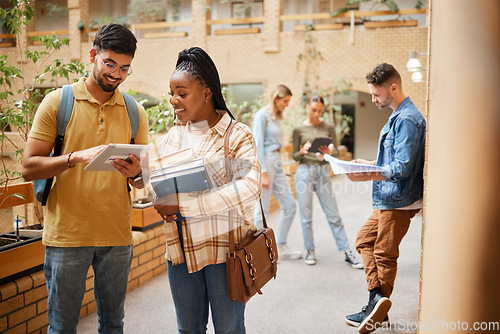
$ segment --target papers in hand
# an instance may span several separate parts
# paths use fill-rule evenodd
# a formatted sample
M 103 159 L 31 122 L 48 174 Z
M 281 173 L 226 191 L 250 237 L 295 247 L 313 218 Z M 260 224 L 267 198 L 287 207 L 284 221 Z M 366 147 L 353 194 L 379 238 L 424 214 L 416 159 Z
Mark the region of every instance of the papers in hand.
M 344 161 L 327 154 L 324 155 L 325 160 L 329 162 L 334 173 L 336 174 L 359 173 L 375 172 L 379 172 L 383 171 L 383 168 L 379 166 L 370 165 Z
M 199 158 L 193 160 L 177 164 L 167 166 L 152 170 L 151 175 L 151 185 L 158 199 L 159 198 L 171 194 L 180 193 L 184 193 L 196 191 L 201 191 L 212 188 L 213 183 L 206 168 L 204 158 Z

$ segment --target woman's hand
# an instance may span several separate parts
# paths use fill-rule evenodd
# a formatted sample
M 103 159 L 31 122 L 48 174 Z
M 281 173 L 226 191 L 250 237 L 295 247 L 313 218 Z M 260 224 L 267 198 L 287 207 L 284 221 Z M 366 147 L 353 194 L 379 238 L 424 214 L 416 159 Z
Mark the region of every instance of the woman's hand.
M 263 172 L 262 175 L 262 187 L 266 189 L 269 189 L 270 187 L 270 181 L 268 175 L 268 173 L 267 172 Z
M 328 154 L 331 155 L 332 149 L 327 145 L 323 145 L 318 148 L 319 153 L 318 151 L 316 154 L 316 156 L 317 160 L 322 161 L 324 161 L 324 154 Z
M 162 218 L 170 223 L 174 222 L 177 218 L 177 213 L 179 213 L 179 207 L 177 198 L 177 194 L 172 194 L 161 198 L 161 203 L 154 203 L 154 207 L 159 214 Z
M 311 146 L 311 142 L 309 141 L 307 141 L 300 149 L 300 154 L 303 155 L 304 155 L 308 153 Z

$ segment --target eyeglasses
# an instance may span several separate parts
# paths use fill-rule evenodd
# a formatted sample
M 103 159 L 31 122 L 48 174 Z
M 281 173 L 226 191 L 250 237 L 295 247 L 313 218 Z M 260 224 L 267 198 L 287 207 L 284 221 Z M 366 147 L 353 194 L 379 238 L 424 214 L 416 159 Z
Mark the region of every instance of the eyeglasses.
M 96 51 L 96 52 L 105 68 L 106 72 L 111 73 L 115 72 L 118 67 L 114 64 L 113 63 L 105 62 L 104 61 L 100 55 L 99 52 Z M 134 72 L 132 72 L 132 68 L 130 66 L 128 67 L 121 67 L 119 68 L 120 72 L 120 74 L 125 73 L 126 73 L 128 77 L 130 75 Z

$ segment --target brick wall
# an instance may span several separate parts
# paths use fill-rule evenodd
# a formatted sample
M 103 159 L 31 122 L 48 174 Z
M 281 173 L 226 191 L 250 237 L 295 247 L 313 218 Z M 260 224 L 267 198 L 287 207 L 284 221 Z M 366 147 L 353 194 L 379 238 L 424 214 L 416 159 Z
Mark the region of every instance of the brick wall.
M 21 333 L 45 333 L 48 325 L 47 313 L 47 292 L 43 272 L 40 271 L 0 286 L 0 333 L 10 334 Z M 134 244 L 134 252 L 128 286 L 129 291 L 134 289 L 166 270 L 166 261 L 164 256 L 166 249 L 163 225 L 144 232 L 133 232 Z M 81 318 L 96 311 L 93 287 L 93 271 L 89 269 L 86 282 L 86 289 L 80 314 Z
M 426 52 L 428 29 L 420 27 L 406 27 L 404 28 L 384 28 L 365 30 L 355 30 L 353 43 L 351 45 L 349 29 L 311 32 L 312 37 L 316 39 L 316 47 L 323 57 L 315 65 L 319 79 L 310 83 L 326 88 L 336 78 L 342 78 L 354 85 L 351 89 L 368 93 L 367 85 L 364 79 L 365 75 L 381 62 L 392 63 L 401 73 L 405 93 L 410 96 L 418 108 L 424 113 L 426 93 L 425 83 L 411 83 L 411 73 L 405 70 L 410 50 Z M 258 82 L 264 84 L 264 97 L 268 98 L 273 88 L 280 83 L 288 85 L 295 94 L 291 101 L 290 107 L 298 106 L 304 83 L 304 64 L 299 61 L 298 57 L 304 50 L 305 32 L 280 32 L 279 37 L 279 50 L 275 52 L 266 52 L 264 46 L 269 48 L 268 42 L 264 39 L 266 34 L 207 36 L 205 49 L 212 57 L 218 69 L 222 83 L 253 83 Z M 192 37 L 148 40 L 144 39 L 139 40 L 136 56 L 133 63 L 134 73 L 122 85 L 124 89 L 133 88 L 137 91 L 155 96 L 168 91 L 170 76 L 174 70 L 178 52 L 196 44 Z M 88 50 L 90 45 L 81 44 L 83 48 Z M 422 63 L 426 66 L 423 58 Z
M 174 38 L 140 39 L 133 64 L 134 72 L 121 86 L 124 91 L 130 88 L 157 97 L 168 91 L 170 77 L 175 67 L 178 52 L 185 48 L 202 44 L 213 59 L 218 69 L 222 83 L 253 83 L 258 82 L 264 84 L 264 98 L 268 97 L 275 86 L 280 83 L 287 84 L 298 97 L 303 90 L 304 82 L 304 64 L 299 61 L 298 57 L 304 50 L 305 32 L 279 32 L 277 40 L 280 48 L 274 52 L 265 51 L 271 48 L 268 34 L 233 35 L 196 37 Z M 403 27 L 397 28 L 359 29 L 354 30 L 354 40 L 351 44 L 350 29 L 309 32 L 316 41 L 315 46 L 322 56 L 315 66 L 319 78 L 311 83 L 320 87 L 328 85 L 336 78 L 342 78 L 353 84 L 352 90 L 369 92 L 363 77 L 379 63 L 384 62 L 392 63 L 402 75 L 404 92 L 411 97 L 419 110 L 425 110 L 426 89 L 424 83 L 411 83 L 411 73 L 405 70 L 410 50 L 425 52 L 427 48 L 428 29 L 424 27 Z M 88 52 L 91 47 L 91 43 L 83 42 L 81 46 L 82 61 L 88 62 Z M 55 56 L 59 58 L 71 59 L 69 48 L 65 47 Z M 15 59 L 14 48 L 1 48 L 0 54 L 10 54 L 9 59 Z M 300 98 L 293 98 L 290 107 L 298 106 Z M 42 50 L 42 46 L 29 46 L 33 50 Z M 28 78 L 33 69 L 26 69 Z M 427 65 L 422 58 L 423 66 Z

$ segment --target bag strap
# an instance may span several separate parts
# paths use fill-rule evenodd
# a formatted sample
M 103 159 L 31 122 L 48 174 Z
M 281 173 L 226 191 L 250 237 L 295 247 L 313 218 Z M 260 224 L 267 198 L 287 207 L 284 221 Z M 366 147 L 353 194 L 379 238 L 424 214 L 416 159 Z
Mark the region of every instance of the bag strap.
M 74 95 L 72 85 L 64 85 L 62 88 L 62 92 L 60 101 L 57 113 L 57 124 L 58 136 L 64 138 L 66 129 L 72 114 L 74 101 Z
M 134 99 L 129 95 L 123 92 L 122 93 L 128 114 L 131 127 L 132 131 L 132 135 L 131 137 L 130 144 L 134 144 L 135 139 L 139 126 L 140 122 L 138 110 L 137 105 Z
M 62 88 L 62 92 L 58 108 L 56 122 L 57 120 L 57 136 L 55 139 L 54 147 L 53 151 L 50 156 L 59 156 L 61 153 L 63 143 L 66 129 L 68 124 L 71 117 L 74 101 L 74 95 L 72 85 L 64 85 Z M 46 180 L 41 202 L 40 200 L 42 206 L 45 206 L 53 183 L 53 177 Z
M 74 95 L 72 85 L 64 85 L 62 88 L 62 92 L 60 102 L 58 107 L 57 116 L 57 130 L 58 134 L 56 138 L 53 156 L 60 156 L 65 134 L 66 129 L 72 114 L 74 101 Z
M 226 171 L 226 183 L 228 183 L 228 180 L 232 178 L 229 166 L 229 138 L 234 126 L 238 121 L 231 122 L 226 131 L 224 142 L 225 169 Z M 232 222 L 231 217 L 229 217 L 229 228 L 228 232 L 229 238 L 229 252 L 230 254 L 234 253 L 235 249 L 234 236 Z M 266 219 L 264 213 L 263 206 L 260 198 L 259 199 L 260 204 L 263 223 L 263 227 L 267 229 L 267 224 Z

